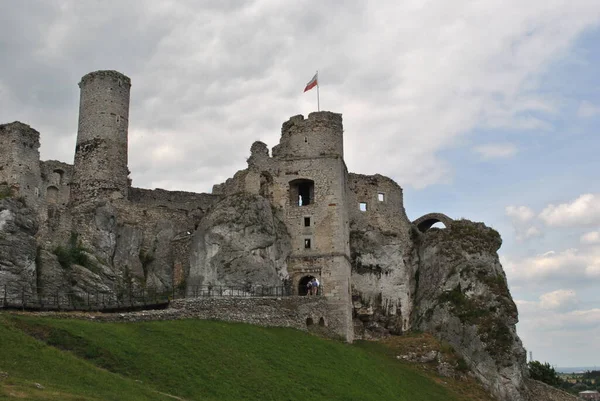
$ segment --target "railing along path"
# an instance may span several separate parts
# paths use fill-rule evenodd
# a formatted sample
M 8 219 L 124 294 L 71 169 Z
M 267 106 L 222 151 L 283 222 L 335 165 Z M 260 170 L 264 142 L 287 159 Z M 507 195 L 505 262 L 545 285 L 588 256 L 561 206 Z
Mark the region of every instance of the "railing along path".
M 29 290 L 25 287 L 5 284 L 0 295 L 0 309 L 12 309 L 50 311 L 99 311 L 108 312 L 166 308 L 171 300 L 213 297 L 282 297 L 294 295 L 289 286 L 190 286 L 184 292 L 176 289 L 168 291 L 161 291 L 151 288 L 132 288 L 110 292 L 95 289 L 65 292 L 57 291 L 53 292 L 38 288 L 34 290 Z

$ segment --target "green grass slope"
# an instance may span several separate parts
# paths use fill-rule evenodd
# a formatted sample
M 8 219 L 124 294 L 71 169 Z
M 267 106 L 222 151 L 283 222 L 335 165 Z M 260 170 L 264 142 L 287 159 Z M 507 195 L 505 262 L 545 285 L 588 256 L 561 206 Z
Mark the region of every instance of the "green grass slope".
M 398 362 L 378 346 L 366 343 L 351 345 L 320 338 L 290 329 L 263 328 L 249 325 L 208 321 L 190 320 L 136 323 L 102 323 L 78 320 L 45 318 L 28 316 L 0 315 L 0 370 L 8 373 L 8 379 L 0 379 L 0 399 L 15 399 L 48 400 L 166 400 L 179 398 L 186 400 L 329 400 L 384 400 L 415 401 L 458 400 L 462 399 L 411 366 Z M 44 390 L 35 389 L 34 383 L 43 384 Z

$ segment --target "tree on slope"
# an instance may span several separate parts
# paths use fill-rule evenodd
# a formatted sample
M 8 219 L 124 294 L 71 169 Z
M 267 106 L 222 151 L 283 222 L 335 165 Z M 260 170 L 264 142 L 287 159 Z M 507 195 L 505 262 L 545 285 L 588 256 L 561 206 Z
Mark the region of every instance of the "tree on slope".
M 528 365 L 530 376 L 531 378 L 536 380 L 541 381 L 552 386 L 558 387 L 562 381 L 555 370 L 550 364 L 546 362 L 543 364 L 538 361 L 530 361 Z

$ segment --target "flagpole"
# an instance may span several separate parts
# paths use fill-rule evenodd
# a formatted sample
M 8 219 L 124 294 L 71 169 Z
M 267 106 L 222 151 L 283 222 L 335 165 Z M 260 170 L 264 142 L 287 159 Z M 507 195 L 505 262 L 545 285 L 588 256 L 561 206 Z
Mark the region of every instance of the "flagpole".
M 319 86 L 318 69 L 316 73 L 317 79 L 317 97 L 318 107 L 318 111 L 320 111 L 320 107 L 319 90 Z

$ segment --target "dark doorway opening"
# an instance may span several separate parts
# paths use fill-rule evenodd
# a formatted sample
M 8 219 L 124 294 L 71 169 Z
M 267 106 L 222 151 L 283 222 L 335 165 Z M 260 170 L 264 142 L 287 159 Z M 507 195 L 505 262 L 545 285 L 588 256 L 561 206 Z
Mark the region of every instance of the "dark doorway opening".
M 306 319 L 306 325 L 308 326 L 312 326 L 314 324 L 313 319 L 309 317 L 309 318 Z
M 299 295 L 303 296 L 308 294 L 308 290 L 307 285 L 314 277 L 315 276 L 306 276 L 301 279 L 300 280 L 298 286 L 298 295 Z

